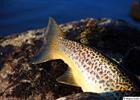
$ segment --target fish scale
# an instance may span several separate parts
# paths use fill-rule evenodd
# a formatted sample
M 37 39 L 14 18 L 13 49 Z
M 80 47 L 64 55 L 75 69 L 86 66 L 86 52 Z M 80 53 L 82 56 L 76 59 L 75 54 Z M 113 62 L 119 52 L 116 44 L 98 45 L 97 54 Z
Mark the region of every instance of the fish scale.
M 80 86 L 84 92 L 92 92 L 99 93 L 103 95 L 112 95 L 118 99 L 119 98 L 126 95 L 131 94 L 134 92 L 140 92 L 139 88 L 133 81 L 126 72 L 127 72 L 124 68 L 120 66 L 113 60 L 108 57 L 98 50 L 94 48 L 90 48 L 82 44 L 66 39 L 63 36 L 64 34 L 60 29 L 56 23 L 52 18 L 50 18 L 48 28 L 48 33 L 46 36 L 48 40 L 49 38 L 48 43 L 47 43 L 42 47 L 44 47 L 40 53 L 33 59 L 32 63 L 39 63 L 53 59 L 62 59 L 69 66 L 69 70 L 62 76 L 58 78 L 58 82 L 60 82 L 71 85 Z

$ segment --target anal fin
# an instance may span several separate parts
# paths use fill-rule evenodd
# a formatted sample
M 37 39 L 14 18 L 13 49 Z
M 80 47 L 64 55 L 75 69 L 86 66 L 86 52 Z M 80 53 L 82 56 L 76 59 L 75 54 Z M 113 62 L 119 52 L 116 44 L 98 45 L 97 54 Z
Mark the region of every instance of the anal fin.
M 63 75 L 56 79 L 59 83 L 61 83 L 74 86 L 79 87 L 80 87 L 76 82 L 73 76 L 72 71 L 69 67 L 68 69 Z

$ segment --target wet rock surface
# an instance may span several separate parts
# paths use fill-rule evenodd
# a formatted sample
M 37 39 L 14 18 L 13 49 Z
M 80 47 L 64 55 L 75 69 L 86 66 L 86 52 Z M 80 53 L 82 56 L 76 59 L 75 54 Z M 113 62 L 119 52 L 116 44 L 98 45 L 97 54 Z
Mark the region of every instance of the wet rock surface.
M 105 98 L 100 95 L 95 93 L 86 92 L 84 93 L 79 93 L 75 95 L 75 94 L 64 97 L 62 97 L 56 100 L 107 100 L 107 98 Z
M 29 64 L 29 60 L 36 54 L 38 53 L 44 42 L 44 33 L 46 33 L 46 28 L 42 28 L 44 29 L 33 30 L 10 36 L 1 38 L 0 41 L 0 99 L 4 100 L 11 99 L 17 99 L 40 100 L 53 100 L 65 96 L 70 95 L 74 95 L 78 93 L 82 93 L 81 88 L 69 86 L 56 82 L 56 78 L 62 75 L 67 69 L 68 65 L 61 60 L 54 60 L 35 65 Z M 118 63 L 122 63 L 122 60 L 124 56 L 129 49 L 140 45 L 140 31 L 129 25 L 127 22 L 119 20 L 113 20 L 104 18 L 100 19 L 86 18 L 88 19 L 83 19 L 79 21 L 72 22 L 61 25 L 60 26 L 65 34 L 66 38 L 86 45 L 90 47 L 94 47 L 100 50 L 107 55 L 118 62 Z M 83 99 L 86 94 L 82 95 Z M 132 66 L 133 68 L 133 63 L 130 67 L 130 70 Z M 125 61 L 127 62 L 130 58 L 126 56 L 129 59 Z
M 123 64 L 127 69 L 132 71 L 132 73 L 138 76 L 140 76 L 140 60 L 139 62 L 140 56 L 140 47 L 134 47 L 132 48 L 128 51 L 124 57 L 123 62 Z

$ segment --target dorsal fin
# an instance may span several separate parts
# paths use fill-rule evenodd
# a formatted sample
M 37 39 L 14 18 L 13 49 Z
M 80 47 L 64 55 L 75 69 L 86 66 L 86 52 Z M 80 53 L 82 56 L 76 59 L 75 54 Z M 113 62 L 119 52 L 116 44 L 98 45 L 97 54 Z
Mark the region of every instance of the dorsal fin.
M 45 38 L 46 40 L 44 44 L 37 55 L 31 59 L 30 63 L 35 64 L 41 63 L 49 60 L 52 59 L 51 54 L 51 52 L 54 52 L 54 50 L 57 50 L 58 38 L 59 37 L 63 38 L 64 34 L 59 27 L 53 18 L 50 17 L 49 20 L 47 30 L 48 31 L 46 35 L 45 33 Z
M 60 37 L 64 37 L 64 34 L 60 28 L 57 24 L 55 20 L 51 17 L 50 16 L 47 29 L 48 31 L 46 35 L 45 36 L 47 43 L 49 43 L 55 39 L 56 39 L 55 42 L 59 36 Z

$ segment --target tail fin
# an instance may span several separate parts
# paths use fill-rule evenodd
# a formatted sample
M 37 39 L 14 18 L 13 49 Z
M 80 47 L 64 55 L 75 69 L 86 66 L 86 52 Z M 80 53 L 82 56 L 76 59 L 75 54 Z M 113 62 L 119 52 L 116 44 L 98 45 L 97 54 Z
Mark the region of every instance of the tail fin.
M 37 55 L 32 59 L 31 59 L 30 63 L 35 64 L 41 63 L 47 61 L 51 59 L 53 59 L 51 55 L 52 51 L 53 53 L 55 49 L 56 51 L 57 47 L 58 37 L 63 37 L 64 35 L 64 34 L 59 27 L 53 18 L 49 18 L 49 21 L 47 29 L 48 29 L 48 33 L 45 35 L 46 41 L 42 47 Z

